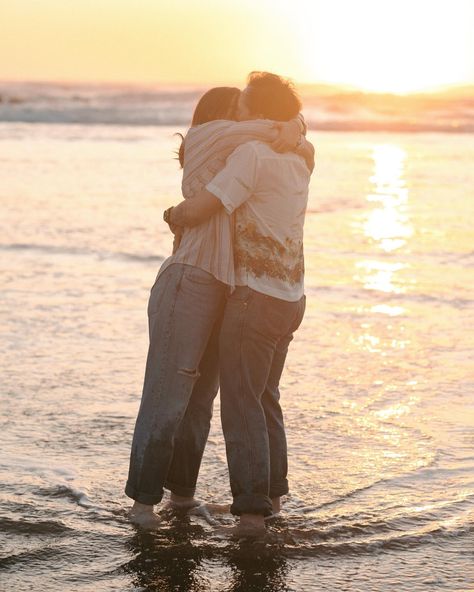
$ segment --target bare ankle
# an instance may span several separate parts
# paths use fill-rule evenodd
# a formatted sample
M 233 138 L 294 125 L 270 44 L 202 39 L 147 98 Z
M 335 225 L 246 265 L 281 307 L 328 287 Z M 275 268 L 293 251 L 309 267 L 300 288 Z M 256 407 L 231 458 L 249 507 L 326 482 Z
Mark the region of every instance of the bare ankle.
M 240 526 L 256 528 L 265 528 L 265 523 L 263 515 L 255 514 L 245 514 L 245 513 L 240 516 Z
M 147 513 L 145 512 L 152 513 L 153 511 L 153 505 L 143 504 L 137 501 L 135 501 L 132 507 L 132 512 L 136 512 Z
M 271 499 L 272 503 L 272 507 L 273 511 L 274 514 L 279 513 L 281 510 L 281 499 L 280 497 L 276 497 Z

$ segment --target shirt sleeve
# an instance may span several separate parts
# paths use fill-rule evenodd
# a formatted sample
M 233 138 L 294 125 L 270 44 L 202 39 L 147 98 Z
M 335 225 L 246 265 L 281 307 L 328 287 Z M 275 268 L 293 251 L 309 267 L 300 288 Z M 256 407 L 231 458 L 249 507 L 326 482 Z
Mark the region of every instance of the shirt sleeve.
M 218 198 L 222 203 L 228 214 L 231 214 L 251 196 L 255 189 L 257 180 L 258 166 L 257 154 L 255 148 L 250 142 L 239 147 L 231 154 L 227 160 L 226 166 L 207 184 L 206 189 Z

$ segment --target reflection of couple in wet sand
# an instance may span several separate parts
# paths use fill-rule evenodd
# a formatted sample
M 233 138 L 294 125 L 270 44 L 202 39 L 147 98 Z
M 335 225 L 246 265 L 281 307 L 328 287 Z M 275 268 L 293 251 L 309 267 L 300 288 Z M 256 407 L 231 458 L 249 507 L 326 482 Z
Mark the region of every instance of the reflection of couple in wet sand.
M 241 518 L 235 532 L 242 536 L 263 533 L 266 518 L 280 511 L 280 498 L 288 493 L 286 440 L 278 386 L 290 342 L 303 317 L 305 306 L 304 288 L 303 229 L 310 175 L 314 164 L 314 148 L 305 138 L 305 124 L 300 114 L 301 104 L 291 84 L 274 74 L 252 73 L 243 92 L 233 88 L 214 88 L 201 97 L 180 151 L 180 161 L 183 166 L 183 202 L 165 212 L 164 217 L 175 234 L 174 254 L 163 263 L 151 292 L 148 309 L 150 341 L 142 399 L 135 428 L 126 492 L 135 502 L 130 514 L 133 522 L 151 529 L 161 521 L 152 508 L 162 500 L 164 487 L 171 491 L 171 507 L 189 509 L 201 503 L 194 498 L 199 469 L 210 426 L 213 402 L 220 384 L 222 422 L 233 501 L 230 512 Z

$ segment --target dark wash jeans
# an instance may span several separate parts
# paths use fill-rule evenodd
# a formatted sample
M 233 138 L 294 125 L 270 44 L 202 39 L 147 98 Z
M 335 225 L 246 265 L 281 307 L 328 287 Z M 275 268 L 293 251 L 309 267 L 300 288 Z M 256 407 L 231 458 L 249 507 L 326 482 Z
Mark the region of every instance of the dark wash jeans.
M 128 479 L 125 490 L 126 495 L 141 503 L 152 505 L 162 501 L 164 486 L 180 496 L 194 496 L 199 469 L 209 431 L 214 399 L 218 389 L 218 336 L 227 287 L 208 273 L 198 268 L 181 264 L 173 264 L 160 275 L 151 291 L 148 308 L 150 342 L 146 366 L 143 392 L 133 438 Z
M 247 287 L 237 287 L 227 301 L 220 334 L 220 381 L 222 425 L 225 439 L 233 502 L 231 512 L 237 515 L 248 513 L 267 515 L 272 513 L 271 499 L 288 493 L 287 470 L 287 448 L 283 417 L 280 402 L 279 383 L 290 343 L 303 318 L 305 309 L 305 297 L 296 302 L 289 302 L 262 294 Z

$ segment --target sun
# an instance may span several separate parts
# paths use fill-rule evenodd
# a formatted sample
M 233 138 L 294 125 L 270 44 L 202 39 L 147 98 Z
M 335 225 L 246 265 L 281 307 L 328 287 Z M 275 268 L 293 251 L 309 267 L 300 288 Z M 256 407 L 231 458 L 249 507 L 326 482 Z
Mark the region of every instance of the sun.
M 375 92 L 408 93 L 461 82 L 469 76 L 469 57 L 474 51 L 473 43 L 469 36 L 467 28 L 472 26 L 474 15 L 474 2 L 470 3 L 466 0 L 454 0 L 450 3 L 425 2 L 425 0 L 407 0 L 389 1 L 359 0 L 355 2 L 344 2 L 335 0 L 331 3 L 302 2 L 301 10 L 308 12 L 301 25 L 299 37 L 305 79 L 348 85 Z

